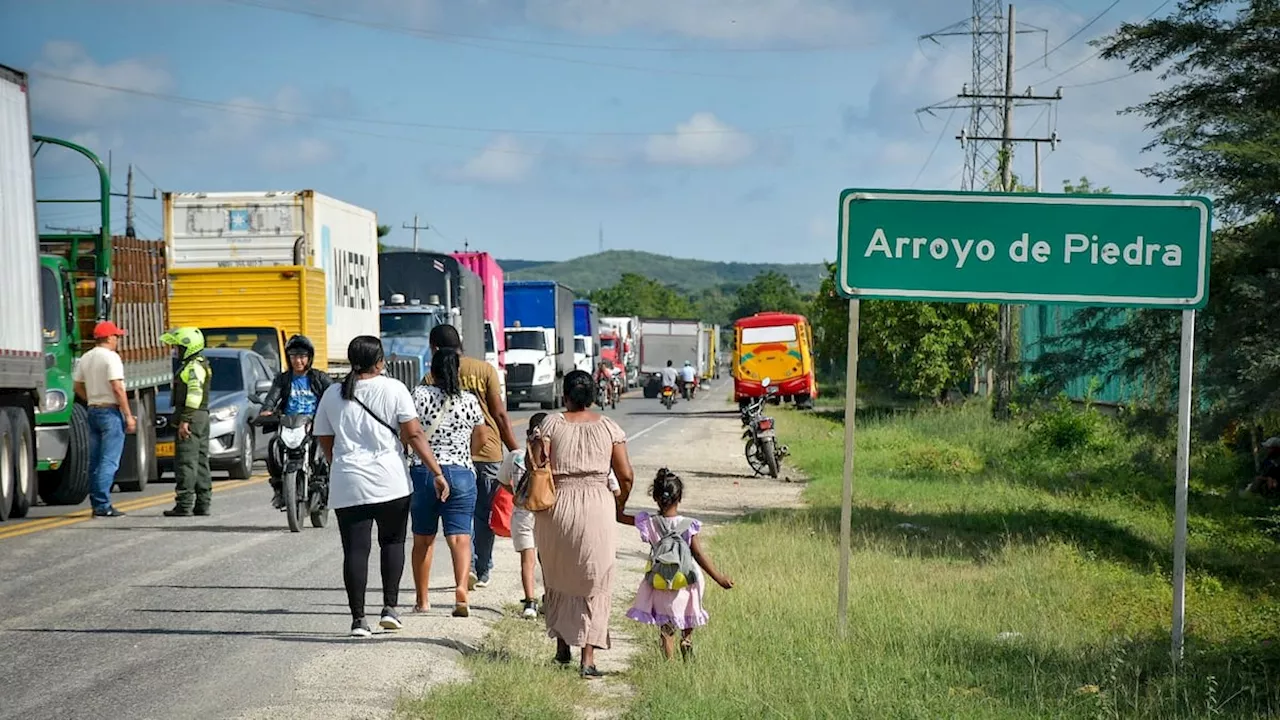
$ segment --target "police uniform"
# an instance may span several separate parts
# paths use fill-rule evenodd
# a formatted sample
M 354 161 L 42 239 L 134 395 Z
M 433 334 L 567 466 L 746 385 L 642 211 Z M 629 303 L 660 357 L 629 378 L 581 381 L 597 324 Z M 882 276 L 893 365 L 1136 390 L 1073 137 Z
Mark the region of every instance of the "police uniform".
M 202 353 L 204 346 L 203 334 L 197 328 L 178 328 L 162 336 L 164 342 L 182 350 L 182 359 L 173 384 L 173 423 L 176 429 L 186 422 L 190 431 L 186 438 L 177 437 L 175 451 L 175 507 L 164 514 L 172 516 L 210 513 L 212 481 L 209 463 L 209 443 L 210 419 L 208 410 L 212 373 L 211 365 Z

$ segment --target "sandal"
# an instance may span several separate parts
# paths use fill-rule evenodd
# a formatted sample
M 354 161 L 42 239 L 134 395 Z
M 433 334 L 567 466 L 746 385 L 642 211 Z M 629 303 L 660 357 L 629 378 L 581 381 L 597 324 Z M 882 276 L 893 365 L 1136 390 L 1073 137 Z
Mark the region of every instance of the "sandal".
M 464 618 L 469 617 L 469 609 L 467 603 L 457 603 L 451 615 L 454 617 Z
M 594 664 L 589 666 L 582 666 L 580 669 L 580 676 L 585 679 L 592 679 L 605 677 L 604 675 Z

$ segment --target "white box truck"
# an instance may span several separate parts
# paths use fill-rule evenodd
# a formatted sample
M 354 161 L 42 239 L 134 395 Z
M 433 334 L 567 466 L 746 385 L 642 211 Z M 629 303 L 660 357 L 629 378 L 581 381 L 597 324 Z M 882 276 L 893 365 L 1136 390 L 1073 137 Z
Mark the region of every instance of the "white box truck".
M 380 335 L 378 288 L 377 214 L 312 190 L 251 192 L 167 192 L 164 196 L 164 235 L 170 272 L 214 268 L 274 266 L 299 266 L 320 268 L 325 274 L 326 298 L 327 355 L 330 371 L 345 372 L 347 346 L 356 335 Z
M 702 323 L 696 320 L 663 319 L 641 319 L 640 324 L 640 375 L 645 397 L 656 398 L 661 391 L 661 384 L 658 379 L 662 370 L 669 362 L 678 369 L 688 361 L 696 367 L 703 354 L 706 338 Z
M 0 521 L 25 516 L 37 495 L 35 413 L 43 399 L 46 385 L 42 319 L 39 249 L 26 74 L 0 65 L 0 258 L 0 368 Z

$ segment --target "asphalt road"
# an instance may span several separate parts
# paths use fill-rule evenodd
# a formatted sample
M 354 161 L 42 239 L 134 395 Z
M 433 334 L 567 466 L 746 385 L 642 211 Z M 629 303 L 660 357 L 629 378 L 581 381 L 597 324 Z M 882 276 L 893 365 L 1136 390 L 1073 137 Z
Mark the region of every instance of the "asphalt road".
M 349 618 L 342 589 L 340 542 L 332 516 L 328 528 L 288 533 L 283 514 L 270 508 L 268 487 L 262 474 L 246 481 L 215 481 L 213 517 L 165 519 L 160 512 L 171 504 L 172 482 L 149 486 L 144 493 L 119 493 L 115 503 L 130 514 L 122 519 L 93 519 L 65 508 L 40 508 L 36 518 L 0 525 L 0 700 L 0 718 L 197 718 L 240 717 L 285 701 L 299 693 L 298 671 L 325 659 L 338 643 L 348 643 Z M 721 390 L 670 411 L 634 392 L 611 413 L 632 438 L 633 448 L 679 438 L 666 423 L 687 411 L 719 410 Z M 436 561 L 432 574 L 432 589 L 453 587 L 446 562 Z M 380 608 L 375 548 L 370 575 L 369 613 Z M 400 605 L 412 605 L 412 579 L 406 567 Z M 512 413 L 520 436 L 532 410 Z M 451 600 L 451 593 L 436 591 L 432 602 Z M 436 558 L 448 557 L 441 540 Z M 415 648 L 414 663 L 427 656 Z

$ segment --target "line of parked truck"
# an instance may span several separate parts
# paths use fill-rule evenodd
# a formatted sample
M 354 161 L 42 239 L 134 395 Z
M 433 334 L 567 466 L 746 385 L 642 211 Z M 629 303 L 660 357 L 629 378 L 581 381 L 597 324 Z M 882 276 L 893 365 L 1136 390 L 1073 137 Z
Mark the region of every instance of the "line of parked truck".
M 458 327 L 466 354 L 491 363 L 499 372 L 510 408 L 533 402 L 548 410 L 560 406 L 564 376 L 576 368 L 593 373 L 603 358 L 624 369 L 627 388 L 644 387 L 646 396 L 657 397 L 656 378 L 666 364 L 694 363 L 706 380 L 720 376 L 720 327 L 694 321 L 600 316 L 595 305 L 552 281 L 505 281 L 499 264 L 488 252 L 379 252 L 376 213 L 310 190 L 251 192 L 165 192 L 161 240 L 111 235 L 109 171 L 91 150 L 67 140 L 31 135 L 26 74 L 0 65 L 0 266 L 0 520 L 25 516 L 38 498 L 51 505 L 78 505 L 89 493 L 89 435 L 87 410 L 74 396 L 71 380 L 75 361 L 93 345 L 92 329 L 97 320 L 110 319 L 128 331 L 120 346 L 137 433 L 128 436 L 116 483 L 124 490 L 141 490 L 171 464 L 174 447 L 168 417 L 174 362 L 158 338 L 169 326 L 201 327 L 210 352 L 221 363 L 211 395 L 211 463 L 237 477 L 248 477 L 255 460 L 265 458 L 267 444 L 252 424 L 274 374 L 284 368 L 284 345 L 292 334 L 306 334 L 317 348 L 315 366 L 339 377 L 347 371 L 346 346 L 357 335 L 382 337 L 390 374 L 413 386 L 430 366 L 429 332 L 440 323 Z M 38 198 L 32 159 L 40 152 L 62 154 L 96 180 L 90 198 Z M 40 231 L 42 210 L 52 207 L 93 207 L 95 228 Z

